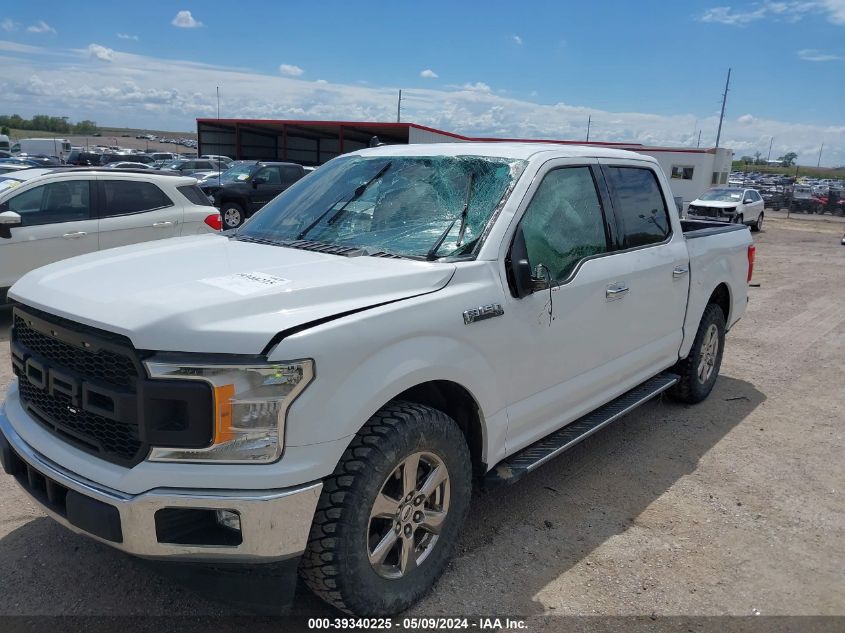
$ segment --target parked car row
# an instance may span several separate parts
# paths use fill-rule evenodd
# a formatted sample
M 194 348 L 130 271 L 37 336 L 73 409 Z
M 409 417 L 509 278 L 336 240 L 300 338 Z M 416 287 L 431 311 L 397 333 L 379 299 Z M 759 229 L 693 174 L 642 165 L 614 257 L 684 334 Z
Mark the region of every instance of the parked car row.
M 192 178 L 154 173 L 119 172 L 113 169 L 28 168 L 0 175 L 0 304 L 4 303 L 7 289 L 25 273 L 48 263 L 112 247 L 165 238 L 218 231 L 220 227 L 220 216 Z

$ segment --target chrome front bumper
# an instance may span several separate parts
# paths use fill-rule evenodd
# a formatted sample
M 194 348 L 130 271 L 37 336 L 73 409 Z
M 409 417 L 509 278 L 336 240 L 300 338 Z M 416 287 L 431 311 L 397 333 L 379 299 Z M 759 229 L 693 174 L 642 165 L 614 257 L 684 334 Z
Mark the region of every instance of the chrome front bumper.
M 41 455 L 17 434 L 0 405 L 0 456 L 5 471 L 15 476 L 19 483 L 48 515 L 72 531 L 88 536 L 122 551 L 144 558 L 218 562 L 255 563 L 279 561 L 297 556 L 305 550 L 312 521 L 322 487 L 321 481 L 297 488 L 253 491 L 215 490 L 195 490 L 160 488 L 136 495 L 129 495 L 100 485 L 75 475 Z M 230 510 L 240 515 L 241 541 L 239 545 L 203 545 L 162 542 L 156 527 L 156 512 L 168 509 Z

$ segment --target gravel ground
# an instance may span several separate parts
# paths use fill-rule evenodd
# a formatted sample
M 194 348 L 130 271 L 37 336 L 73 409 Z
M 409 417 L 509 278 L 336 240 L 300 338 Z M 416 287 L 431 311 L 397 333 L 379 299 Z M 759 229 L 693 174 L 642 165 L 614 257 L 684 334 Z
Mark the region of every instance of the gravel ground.
M 438 584 L 411 615 L 513 614 L 554 625 L 550 615 L 845 615 L 845 442 L 842 380 L 845 375 L 845 249 L 839 242 L 845 225 L 837 219 L 785 219 L 785 213 L 769 213 L 764 233 L 756 234 L 757 265 L 748 313 L 729 335 L 720 379 L 708 401 L 694 407 L 654 400 L 508 489 L 476 493 L 466 528 L 454 560 Z M 3 571 L 0 615 L 80 614 L 85 615 L 221 615 L 238 613 L 236 609 L 201 579 L 178 581 L 163 567 L 133 559 L 67 531 L 43 516 L 8 476 L 0 475 L 0 567 Z M 299 609 L 327 616 L 335 614 L 303 591 Z M 10 381 L 8 346 L 0 345 L 0 387 Z M 0 311 L 0 341 L 8 341 L 9 313 Z

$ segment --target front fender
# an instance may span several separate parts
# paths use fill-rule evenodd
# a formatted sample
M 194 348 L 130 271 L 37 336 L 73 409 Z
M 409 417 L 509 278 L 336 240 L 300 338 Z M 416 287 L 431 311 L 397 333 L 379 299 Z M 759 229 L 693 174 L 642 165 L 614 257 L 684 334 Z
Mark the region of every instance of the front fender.
M 492 441 L 503 445 L 506 426 L 505 404 L 494 388 L 497 382 L 495 373 L 481 353 L 459 340 L 440 336 L 418 336 L 396 342 L 375 350 L 353 366 L 344 367 L 316 357 L 316 378 L 291 408 L 286 431 L 286 445 L 295 446 L 331 441 L 355 434 L 372 415 L 388 402 L 407 389 L 429 381 L 446 380 L 459 384 L 472 395 L 479 407 L 484 437 L 484 456 L 488 454 L 487 447 Z M 489 428 L 492 422 L 499 430 Z
M 494 463 L 504 450 L 507 421 L 505 396 L 509 367 L 501 341 L 507 336 L 505 320 L 491 319 L 466 326 L 462 314 L 467 307 L 502 300 L 488 280 L 493 267 L 479 261 L 472 265 L 473 271 L 462 271 L 444 289 L 335 319 L 287 337 L 270 353 L 271 359 L 313 358 L 315 365 L 315 379 L 291 406 L 286 427 L 286 445 L 297 446 L 331 441 L 354 435 L 376 411 L 403 391 L 425 382 L 442 380 L 454 382 L 468 391 L 478 405 L 483 426 L 483 455 L 487 463 Z

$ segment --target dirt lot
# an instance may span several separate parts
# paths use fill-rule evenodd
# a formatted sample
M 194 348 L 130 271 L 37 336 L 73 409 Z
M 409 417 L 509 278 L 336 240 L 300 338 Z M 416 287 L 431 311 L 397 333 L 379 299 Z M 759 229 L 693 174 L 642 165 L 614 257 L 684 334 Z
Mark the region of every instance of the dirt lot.
M 845 407 L 845 248 L 839 244 L 845 224 L 837 221 L 785 220 L 785 214 L 770 214 L 765 231 L 754 238 L 758 246 L 757 268 L 748 313 L 729 335 L 721 377 L 711 397 L 701 405 L 685 406 L 661 400 L 648 404 L 510 488 L 476 495 L 457 556 L 432 593 L 414 610 L 414 615 L 509 614 L 538 619 L 545 615 L 603 614 L 766 615 L 845 614 Z M 6 475 L 0 475 L 0 567 L 3 571 L 0 614 L 224 614 L 236 612 L 201 581 L 178 582 L 158 566 L 140 562 L 68 532 L 43 516 Z M 0 386 L 11 379 L 5 342 L 0 353 Z M 326 615 L 334 613 L 303 594 L 300 608 Z M 8 312 L 0 314 L 0 341 L 8 340 Z

